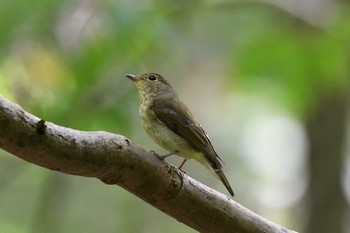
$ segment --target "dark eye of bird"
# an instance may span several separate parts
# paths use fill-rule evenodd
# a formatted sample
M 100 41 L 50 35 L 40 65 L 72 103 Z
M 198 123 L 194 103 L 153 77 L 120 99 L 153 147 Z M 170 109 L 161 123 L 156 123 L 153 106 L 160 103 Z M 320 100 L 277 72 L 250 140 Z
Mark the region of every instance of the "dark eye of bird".
M 151 81 L 153 81 L 157 80 L 156 76 L 152 75 L 151 75 L 147 78 Z

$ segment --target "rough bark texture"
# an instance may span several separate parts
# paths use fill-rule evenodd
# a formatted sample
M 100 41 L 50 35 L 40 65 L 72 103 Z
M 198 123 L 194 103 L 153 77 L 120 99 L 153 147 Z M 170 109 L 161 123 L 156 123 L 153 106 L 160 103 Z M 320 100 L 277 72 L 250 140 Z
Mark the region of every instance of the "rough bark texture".
M 0 96 L 0 147 L 18 157 L 43 167 L 68 174 L 90 177 L 95 177 L 108 184 L 117 184 L 162 211 L 189 226 L 201 232 L 237 232 L 241 233 L 294 232 L 263 218 L 237 203 L 225 195 L 213 190 L 178 171 L 175 167 L 170 167 L 155 156 L 139 147 L 131 141 L 123 136 L 104 132 L 84 132 L 63 127 L 42 120 L 26 112 L 19 106 L 8 101 Z

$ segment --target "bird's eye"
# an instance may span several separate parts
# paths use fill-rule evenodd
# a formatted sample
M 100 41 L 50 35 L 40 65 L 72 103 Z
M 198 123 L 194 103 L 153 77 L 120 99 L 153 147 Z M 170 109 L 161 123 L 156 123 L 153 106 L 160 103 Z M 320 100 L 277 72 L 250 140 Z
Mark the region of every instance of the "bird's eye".
M 157 79 L 155 75 L 151 75 L 147 78 L 151 81 L 156 81 Z

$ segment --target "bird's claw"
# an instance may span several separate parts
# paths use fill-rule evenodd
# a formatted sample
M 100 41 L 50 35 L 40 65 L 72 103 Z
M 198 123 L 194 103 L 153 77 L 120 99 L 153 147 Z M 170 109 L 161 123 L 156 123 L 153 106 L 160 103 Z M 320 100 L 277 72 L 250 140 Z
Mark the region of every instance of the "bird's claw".
M 188 175 L 188 173 L 180 168 L 176 169 L 178 170 L 187 175 Z
M 150 150 L 150 153 L 156 156 L 161 160 L 165 160 L 165 158 L 166 158 L 176 153 L 177 152 L 170 152 L 164 155 L 160 155 L 154 151 L 152 150 Z
M 159 155 L 159 154 L 152 150 L 150 150 L 150 153 L 155 156 L 159 158 L 159 159 L 163 161 L 164 160 L 163 156 Z
M 183 174 L 188 175 L 186 171 L 182 170 L 182 167 L 186 161 L 186 160 L 178 167 L 176 167 L 167 163 L 165 160 L 165 158 L 170 156 L 171 155 L 175 153 L 176 152 L 172 152 L 165 155 L 160 155 L 154 151 L 152 150 L 150 150 L 150 153 L 155 156 L 159 159 L 165 163 L 169 174 L 170 172 L 171 174 L 171 167 L 177 168 L 173 170 L 180 176 L 182 176 L 181 172 L 182 173 L 185 173 Z
M 156 156 L 160 156 L 153 150 L 150 150 L 150 153 Z
M 183 174 L 187 175 L 187 173 L 181 170 L 176 169 L 174 170 L 178 175 L 179 177 L 183 177 Z

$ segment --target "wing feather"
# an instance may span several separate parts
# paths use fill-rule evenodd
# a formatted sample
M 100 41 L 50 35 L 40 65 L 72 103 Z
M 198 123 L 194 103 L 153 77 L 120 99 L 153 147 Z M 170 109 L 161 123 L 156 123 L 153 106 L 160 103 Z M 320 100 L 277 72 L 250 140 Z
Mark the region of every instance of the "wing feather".
M 216 153 L 207 135 L 201 126 L 194 119 L 192 115 L 186 106 L 176 98 L 177 99 L 173 98 L 172 101 L 156 100 L 153 105 L 153 110 L 157 118 L 175 133 L 185 139 L 191 146 L 197 150 L 202 152 L 206 157 L 210 164 L 215 168 L 221 168 L 220 157 Z
M 158 99 L 154 101 L 152 108 L 157 118 L 171 130 L 183 138 L 195 149 L 203 153 L 206 159 L 209 163 L 213 170 L 220 180 L 221 180 L 232 196 L 234 196 L 234 193 L 227 179 L 222 170 L 222 161 L 215 151 L 207 135 L 203 129 L 198 122 L 197 123 L 189 110 L 181 101 L 176 98 L 172 98 L 171 101 L 166 101 L 163 99 Z

